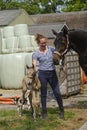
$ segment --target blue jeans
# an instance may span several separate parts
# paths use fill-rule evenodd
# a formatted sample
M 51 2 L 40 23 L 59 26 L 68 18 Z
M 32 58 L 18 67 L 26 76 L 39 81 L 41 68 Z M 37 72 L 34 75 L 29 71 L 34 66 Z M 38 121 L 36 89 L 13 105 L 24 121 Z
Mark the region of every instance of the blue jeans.
M 64 111 L 62 98 L 60 93 L 58 80 L 55 70 L 49 71 L 45 71 L 39 70 L 38 75 L 39 78 L 41 83 L 41 99 L 42 109 L 43 111 L 47 111 L 46 105 L 47 91 L 47 83 L 49 83 L 52 89 L 56 99 L 59 106 L 60 111 Z

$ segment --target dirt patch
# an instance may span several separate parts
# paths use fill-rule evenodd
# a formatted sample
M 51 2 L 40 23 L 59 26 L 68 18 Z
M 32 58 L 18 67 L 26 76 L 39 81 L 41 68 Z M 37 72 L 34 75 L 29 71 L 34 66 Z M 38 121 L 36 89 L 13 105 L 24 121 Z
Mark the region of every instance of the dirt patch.
M 68 119 L 61 121 L 62 123 L 62 125 L 54 129 L 55 130 L 79 130 L 79 127 L 80 129 L 82 125 L 86 122 L 87 122 L 87 114 L 86 110 L 82 109 L 83 110 L 79 109 L 80 110 L 76 109 L 71 109 L 73 113 L 74 112 L 75 113 L 75 117 L 73 119 L 67 120 Z M 69 108 L 69 110 L 70 110 L 70 109 Z

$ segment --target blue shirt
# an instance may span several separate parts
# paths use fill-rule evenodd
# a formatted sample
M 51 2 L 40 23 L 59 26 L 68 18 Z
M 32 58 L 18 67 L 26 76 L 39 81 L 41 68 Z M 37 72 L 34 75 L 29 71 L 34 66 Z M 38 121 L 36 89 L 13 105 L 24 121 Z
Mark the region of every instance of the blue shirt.
M 48 46 L 48 50 L 47 53 L 43 53 L 39 50 L 38 50 L 33 54 L 32 58 L 38 61 L 39 61 L 39 70 L 43 70 L 44 71 L 49 70 L 50 71 L 55 69 L 55 66 L 53 62 L 53 55 L 55 48 L 51 46 Z

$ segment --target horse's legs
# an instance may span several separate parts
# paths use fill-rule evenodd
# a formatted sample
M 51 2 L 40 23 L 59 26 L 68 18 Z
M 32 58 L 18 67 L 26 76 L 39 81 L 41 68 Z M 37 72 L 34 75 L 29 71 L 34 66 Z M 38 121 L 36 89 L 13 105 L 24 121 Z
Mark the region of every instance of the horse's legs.
M 26 91 L 22 91 L 22 95 L 23 103 L 24 105 L 26 98 L 25 100 L 25 95 Z
M 32 92 L 30 92 L 29 97 L 30 104 L 31 108 L 31 112 L 33 116 L 34 111 L 32 103 Z
M 34 104 L 33 105 L 33 115 L 34 121 L 36 118 L 36 108 Z

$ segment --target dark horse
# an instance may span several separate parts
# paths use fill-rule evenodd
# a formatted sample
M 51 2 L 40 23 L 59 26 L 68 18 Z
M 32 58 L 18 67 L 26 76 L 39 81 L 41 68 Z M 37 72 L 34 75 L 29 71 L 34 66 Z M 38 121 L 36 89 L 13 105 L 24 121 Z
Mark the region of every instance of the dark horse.
M 79 59 L 79 63 L 82 68 L 87 76 L 87 32 L 82 30 L 76 29 L 69 30 L 67 26 L 65 24 L 63 28 L 60 32 L 57 33 L 55 30 L 52 30 L 53 33 L 56 37 L 54 41 L 54 43 L 56 50 L 54 53 L 54 61 L 57 65 L 59 61 L 59 60 L 63 58 L 66 53 L 72 49 L 73 50 L 78 53 Z

